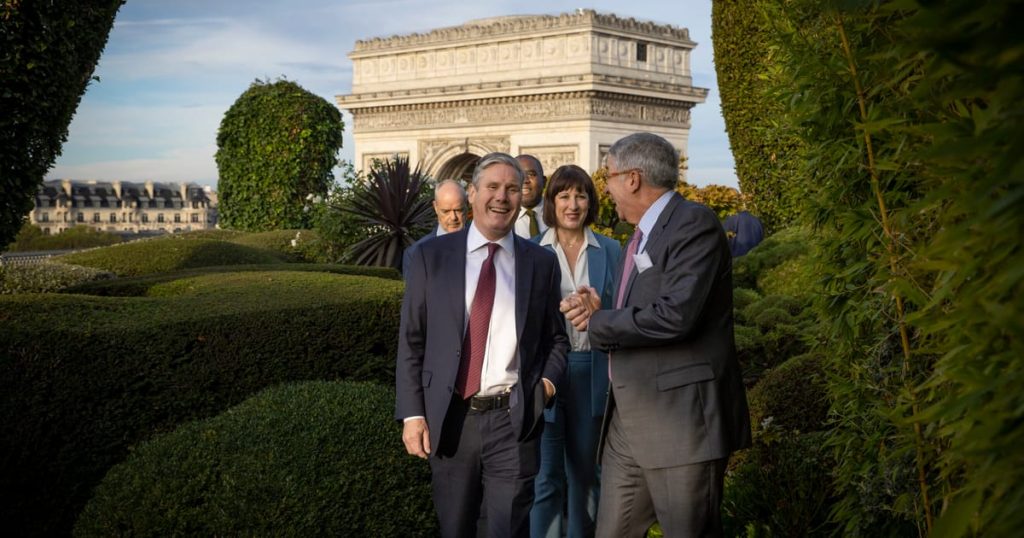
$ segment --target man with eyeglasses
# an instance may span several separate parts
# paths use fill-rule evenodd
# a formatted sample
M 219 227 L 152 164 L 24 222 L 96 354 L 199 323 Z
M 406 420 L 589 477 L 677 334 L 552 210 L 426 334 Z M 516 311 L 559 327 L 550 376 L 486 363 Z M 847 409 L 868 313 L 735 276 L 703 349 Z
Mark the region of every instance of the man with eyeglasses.
M 601 310 L 600 298 L 592 288 L 582 287 L 563 301 L 560 308 L 579 331 L 588 330 L 591 345 L 609 352 L 610 388 L 600 442 L 601 486 L 596 533 L 598 537 L 640 537 L 657 520 L 666 536 L 722 537 L 720 512 L 725 468 L 730 452 L 751 446 L 748 406 L 734 344 L 732 309 L 732 260 L 726 237 L 715 213 L 705 206 L 685 200 L 675 190 L 678 179 L 678 152 L 666 139 L 649 133 L 636 133 L 618 141 L 609 149 L 607 189 L 621 218 L 637 226 L 620 268 L 614 309 Z
M 525 175 L 522 191 L 522 204 L 515 223 L 515 232 L 518 236 L 529 239 L 545 232 L 548 227 L 543 221 L 543 193 L 546 180 L 541 163 L 536 157 L 526 154 L 518 155 L 517 159 Z

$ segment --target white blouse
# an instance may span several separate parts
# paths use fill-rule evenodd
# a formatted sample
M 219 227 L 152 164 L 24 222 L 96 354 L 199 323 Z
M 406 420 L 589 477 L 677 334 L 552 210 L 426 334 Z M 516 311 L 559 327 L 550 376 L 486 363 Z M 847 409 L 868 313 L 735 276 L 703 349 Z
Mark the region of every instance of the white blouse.
M 557 240 L 556 229 L 550 228 L 544 234 L 540 242 L 541 246 L 552 246 L 558 259 L 561 273 L 561 279 L 560 292 L 563 299 L 573 293 L 581 286 L 590 286 L 588 264 L 588 259 L 586 254 L 587 248 L 601 248 L 592 231 L 588 228 L 583 229 L 586 240 L 586 248 L 580 248 L 575 267 L 575 274 L 570 273 L 570 266 L 564 250 Z M 572 351 L 590 351 L 589 337 L 587 332 L 577 331 L 570 322 L 566 321 L 566 331 L 570 341 Z

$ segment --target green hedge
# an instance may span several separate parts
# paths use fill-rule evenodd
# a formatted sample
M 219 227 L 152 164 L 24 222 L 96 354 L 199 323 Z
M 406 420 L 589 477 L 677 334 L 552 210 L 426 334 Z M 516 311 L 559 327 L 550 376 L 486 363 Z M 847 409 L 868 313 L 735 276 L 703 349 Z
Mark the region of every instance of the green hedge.
M 229 240 L 236 244 L 269 250 L 277 252 L 290 261 L 301 262 L 317 262 L 322 263 L 331 261 L 324 251 L 326 247 L 322 244 L 318 231 L 311 229 L 289 229 L 262 232 L 246 233 Z
M 113 272 L 120 276 L 136 276 L 192 268 L 211 266 L 254 264 L 266 264 L 286 261 L 285 256 L 270 250 L 251 247 L 213 239 L 196 239 L 180 236 L 169 236 L 136 241 L 61 256 L 57 260 L 72 264 L 98 268 Z
M 746 195 L 751 211 L 761 219 L 768 231 L 777 230 L 796 221 L 802 204 L 807 180 L 798 170 L 802 161 L 803 144 L 786 121 L 787 101 L 774 95 L 779 83 L 777 54 L 772 42 L 771 20 L 760 12 L 769 2 L 759 1 L 715 0 L 712 4 L 712 36 L 715 66 L 721 98 L 721 109 L 735 162 L 735 168 L 741 190 Z
M 44 177 L 52 167 L 67 137 L 69 125 L 82 96 L 90 83 L 118 11 L 124 0 L 83 0 L 73 2 L 4 1 L 0 7 L 0 139 L 0 252 L 14 238 L 33 208 L 34 197 Z
M 273 272 L 277 271 L 300 272 L 315 272 L 375 277 L 392 280 L 401 280 L 401 275 L 396 269 L 388 268 L 324 264 L 277 263 L 272 264 L 234 265 L 191 269 L 133 277 L 126 277 L 109 280 L 92 281 L 62 289 L 63 293 L 103 296 L 135 297 L 147 295 L 150 288 L 157 284 L 210 274 L 248 272 Z
M 788 431 L 807 432 L 818 431 L 824 428 L 829 406 L 823 359 L 813 354 L 803 354 L 789 359 L 766 373 L 749 393 L 749 398 L 751 421 L 756 432 L 763 430 L 766 419 L 770 426 Z
M 121 235 L 98 230 L 86 225 L 78 225 L 59 233 L 52 235 L 46 235 L 40 227 L 26 222 L 15 238 L 15 242 L 9 245 L 7 251 L 12 252 L 27 251 L 80 249 L 107 246 L 120 243 L 124 241 Z
M 0 294 L 37 293 L 54 292 L 85 283 L 101 280 L 109 280 L 115 278 L 112 273 L 98 269 L 58 263 L 42 263 L 35 264 L 0 266 Z
M 733 274 L 734 287 L 754 289 L 758 287 L 758 278 L 768 271 L 788 261 L 801 257 L 809 252 L 811 239 L 810 233 L 800 228 L 789 228 L 766 237 L 760 244 L 743 256 L 734 259 Z
M 822 431 L 808 434 L 793 434 L 781 435 L 769 442 L 757 442 L 754 447 L 738 453 L 743 460 L 726 475 L 722 506 L 724 537 L 822 537 L 843 535 L 835 524 L 829 522 L 829 514 L 835 495 L 830 483 L 829 471 L 833 464 Z
M 211 419 L 191 422 L 136 448 L 124 463 L 113 467 L 97 488 L 74 528 L 75 537 L 146 536 L 434 536 L 439 533 L 431 501 L 429 465 L 405 453 L 401 440 L 401 428 L 393 420 L 394 392 L 377 384 L 338 382 L 309 382 L 272 388 Z
M 248 272 L 213 274 L 155 285 L 157 297 L 98 297 L 48 294 L 0 296 L 0 441 L 0 521 L 15 534 L 65 534 L 93 488 L 110 466 L 122 460 L 132 445 L 181 422 L 214 414 L 267 386 L 288 381 L 349 378 L 392 383 L 402 284 L 394 280 L 308 272 Z

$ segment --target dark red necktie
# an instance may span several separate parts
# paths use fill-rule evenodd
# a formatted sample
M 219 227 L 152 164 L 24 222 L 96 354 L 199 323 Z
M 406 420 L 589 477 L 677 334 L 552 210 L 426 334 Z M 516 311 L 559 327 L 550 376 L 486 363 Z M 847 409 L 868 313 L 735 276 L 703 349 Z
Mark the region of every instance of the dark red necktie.
M 499 246 L 497 243 L 488 243 L 489 254 L 482 265 L 470 311 L 469 323 L 464 338 L 461 361 L 456 384 L 457 389 L 464 399 L 470 398 L 480 390 L 482 370 L 490 320 L 494 302 L 496 279 L 496 271 L 494 263 L 494 255 Z

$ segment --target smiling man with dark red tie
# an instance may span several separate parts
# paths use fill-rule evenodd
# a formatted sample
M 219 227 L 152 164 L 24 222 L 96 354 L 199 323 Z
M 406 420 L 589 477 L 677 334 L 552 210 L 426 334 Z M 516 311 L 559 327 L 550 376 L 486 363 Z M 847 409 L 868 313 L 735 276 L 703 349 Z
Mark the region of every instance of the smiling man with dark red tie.
M 535 476 L 539 468 L 539 435 L 543 427 L 542 413 L 564 375 L 568 345 L 563 321 L 558 309 L 560 273 L 554 256 L 541 247 L 514 235 L 513 228 L 520 207 L 524 174 L 517 161 L 505 153 L 491 153 L 478 162 L 469 191 L 474 221 L 466 229 L 430 240 L 412 252 L 407 268 L 396 368 L 396 419 L 403 422 L 403 441 L 410 454 L 428 459 L 432 470 L 433 499 L 444 537 L 474 537 L 482 503 L 491 537 L 528 537 Z

